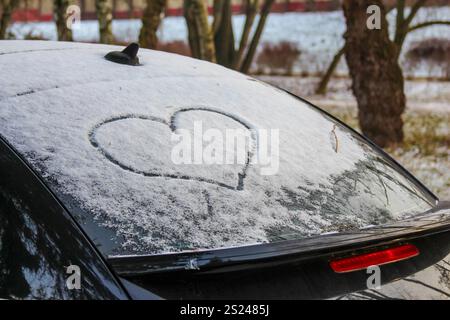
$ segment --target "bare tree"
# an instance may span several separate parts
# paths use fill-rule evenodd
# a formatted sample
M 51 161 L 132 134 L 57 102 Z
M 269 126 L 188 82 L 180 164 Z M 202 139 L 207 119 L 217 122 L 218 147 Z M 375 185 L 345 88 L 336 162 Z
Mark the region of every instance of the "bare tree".
M 216 0 L 214 3 L 214 18 L 213 25 L 217 62 L 225 66 L 230 67 L 245 73 L 248 72 L 255 55 L 265 24 L 267 17 L 274 2 L 273 0 L 265 0 L 262 5 L 260 10 L 258 23 L 251 39 L 250 38 L 251 33 L 258 10 L 260 6 L 260 1 L 256 0 L 245 0 L 245 12 L 246 18 L 238 48 L 235 50 L 235 41 L 232 20 L 231 0 Z
M 399 57 L 405 40 L 408 34 L 413 31 L 434 25 L 450 25 L 450 20 L 431 20 L 415 24 L 411 24 L 421 7 L 422 7 L 426 4 L 427 0 L 416 0 L 407 14 L 406 13 L 406 7 L 405 0 L 397 0 L 395 4 L 386 10 L 386 13 L 392 10 L 396 10 L 396 17 L 394 38 L 393 41 L 397 48 L 397 58 Z M 328 83 L 344 52 L 343 46 L 334 56 L 329 66 L 323 75 L 321 80 L 316 89 L 316 94 L 324 94 L 326 91 Z
M 56 26 L 57 32 L 57 39 L 60 41 L 72 41 L 72 32 L 67 26 L 67 9 L 70 4 L 70 0 L 54 0 L 53 4 L 54 18 Z
M 214 3 L 214 14 L 213 27 L 214 41 L 216 56 L 217 63 L 230 68 L 233 62 L 233 58 L 235 53 L 234 44 L 234 36 L 232 22 L 232 13 L 231 0 L 215 0 Z
M 342 56 L 343 56 L 345 47 L 343 46 L 334 56 L 330 64 L 325 72 L 322 77 L 316 89 L 316 94 L 325 94 L 327 89 L 328 84 Z
M 107 0 L 95 0 L 96 9 L 97 17 L 99 25 L 100 43 L 104 43 L 108 44 L 113 43 L 114 40 L 112 32 L 112 22 L 113 18 L 112 9 L 112 5 L 111 1 Z
M 246 0 L 245 5 L 245 12 L 246 18 L 241 37 L 239 47 L 234 57 L 233 62 L 233 69 L 240 69 L 242 62 L 243 55 L 247 46 L 251 31 L 256 15 L 258 12 L 259 0 Z
M 128 18 L 130 19 L 134 17 L 134 9 L 135 11 L 133 0 L 126 0 L 126 1 L 128 5 Z
M 246 73 L 248 72 L 255 55 L 268 15 L 275 0 L 266 0 L 262 3 L 258 22 L 252 36 L 251 35 L 260 4 L 260 0 L 245 0 L 245 12 L 246 18 L 241 37 L 239 41 L 239 46 L 235 48 L 235 40 L 232 19 L 232 0 L 215 0 L 213 8 L 213 22 L 211 28 L 213 39 L 213 49 L 215 61 L 220 64 Z M 207 15 L 206 6 L 194 14 L 192 7 L 190 12 L 186 11 L 189 6 L 189 2 L 205 2 L 203 1 L 185 1 L 185 13 L 187 23 L 189 32 L 189 41 L 194 57 L 198 57 L 197 51 L 199 46 L 198 42 L 201 38 L 196 35 L 201 29 L 206 28 L 207 22 Z M 200 23 L 196 23 L 190 14 L 194 16 L 201 11 L 202 19 L 206 24 L 199 28 Z
M 244 59 L 240 68 L 240 72 L 248 73 L 252 62 L 256 52 L 257 46 L 259 43 L 265 24 L 267 17 L 274 2 L 274 0 L 265 0 L 262 6 L 260 13 L 259 21 L 254 34 L 251 42 Z
M 207 4 L 205 0 L 184 0 L 184 15 L 187 23 L 189 43 L 193 57 L 213 62 L 216 62 L 215 54 L 215 50 L 212 31 L 208 23 L 208 17 Z
M 405 39 L 408 34 L 413 31 L 433 25 L 450 25 L 450 20 L 430 20 L 422 23 L 412 24 L 413 19 L 414 19 L 421 7 L 422 7 L 426 4 L 427 0 L 417 0 L 411 7 L 410 11 L 408 15 L 406 15 L 405 8 L 405 0 L 397 0 L 396 11 L 397 11 L 396 22 L 396 26 L 395 33 L 393 41 L 397 47 L 397 57 L 400 55 Z
M 147 0 L 147 4 L 142 17 L 142 27 L 140 31 L 139 40 L 140 45 L 145 48 L 155 49 L 158 43 L 157 32 L 159 26 L 166 7 L 167 0 Z
M 0 0 L 1 8 L 0 32 L 0 39 L 5 39 L 7 34 L 7 30 L 11 22 L 12 14 L 15 9 L 19 6 L 19 0 Z
M 352 90 L 358 104 L 358 113 L 360 128 L 367 137 L 382 147 L 392 146 L 402 142 L 403 138 L 403 122 L 401 116 L 405 108 L 404 81 L 401 69 L 397 60 L 398 48 L 389 38 L 387 21 L 385 15 L 386 10 L 381 0 L 372 0 L 371 4 L 377 5 L 381 10 L 381 29 L 370 30 L 366 25 L 367 19 L 367 0 L 343 0 L 343 7 L 346 20 L 347 30 L 344 36 L 345 40 L 345 55 L 352 80 Z

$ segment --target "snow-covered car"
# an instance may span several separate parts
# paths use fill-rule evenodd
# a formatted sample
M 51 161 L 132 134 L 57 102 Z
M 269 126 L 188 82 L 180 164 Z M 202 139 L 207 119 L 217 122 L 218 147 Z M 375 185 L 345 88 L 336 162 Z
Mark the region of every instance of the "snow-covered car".
M 135 58 L 136 46 L 122 53 L 119 47 L 63 42 L 27 41 L 0 41 L 0 271 L 0 298 L 82 298 L 91 299 L 166 298 L 170 299 L 259 298 L 448 298 L 450 294 L 450 204 L 440 200 L 402 167 L 375 145 L 330 115 L 300 98 L 247 76 L 210 63 L 159 51 L 141 50 Z

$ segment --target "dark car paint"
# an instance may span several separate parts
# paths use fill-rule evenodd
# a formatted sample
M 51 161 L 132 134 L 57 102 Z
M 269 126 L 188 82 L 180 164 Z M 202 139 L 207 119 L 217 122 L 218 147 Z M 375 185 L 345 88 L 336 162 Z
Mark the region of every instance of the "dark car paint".
M 40 180 L 9 146 L 0 139 L 0 298 L 31 299 L 128 299 L 129 297 L 119 280 L 115 277 L 96 249 L 85 236 L 73 219 Z M 81 289 L 68 289 L 66 282 L 71 273 L 66 273 L 69 265 L 79 265 L 81 276 Z

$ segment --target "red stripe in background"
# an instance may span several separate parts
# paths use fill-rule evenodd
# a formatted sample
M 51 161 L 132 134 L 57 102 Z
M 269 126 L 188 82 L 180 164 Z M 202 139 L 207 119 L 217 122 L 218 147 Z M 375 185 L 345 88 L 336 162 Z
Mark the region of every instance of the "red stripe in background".
M 310 5 L 306 5 L 306 2 L 282 2 L 274 3 L 271 12 L 293 12 L 316 11 L 325 11 L 337 9 L 339 6 L 334 3 L 333 0 L 324 0 L 322 1 L 315 1 L 310 3 Z M 14 11 L 12 17 L 13 21 L 27 22 L 48 21 L 53 20 L 53 13 L 40 13 L 38 9 L 19 9 Z M 125 11 L 118 11 L 114 12 L 114 19 L 122 19 L 139 18 L 143 15 L 141 10 L 134 10 L 133 12 Z M 166 16 L 183 16 L 183 8 L 168 8 L 166 11 Z M 96 12 L 84 12 L 82 15 L 82 19 L 87 20 L 92 20 L 96 19 Z M 243 13 L 245 8 L 241 5 L 232 5 L 232 10 L 234 14 Z M 208 10 L 211 15 L 212 12 L 212 7 L 209 7 Z

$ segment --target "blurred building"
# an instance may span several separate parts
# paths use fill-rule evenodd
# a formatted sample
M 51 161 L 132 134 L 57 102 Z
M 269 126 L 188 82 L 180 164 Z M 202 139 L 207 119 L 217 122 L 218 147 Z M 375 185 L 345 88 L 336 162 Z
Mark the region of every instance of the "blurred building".
M 23 0 L 18 10 L 13 14 L 13 21 L 49 21 L 53 19 L 53 0 Z M 276 0 L 271 11 L 278 12 L 303 11 L 334 10 L 338 9 L 340 5 L 340 0 Z M 115 19 L 122 19 L 137 18 L 141 16 L 141 13 L 146 4 L 146 0 L 110 0 L 112 4 Z M 80 7 L 81 11 L 81 19 L 96 19 L 95 8 L 95 0 L 73 0 L 72 2 Z M 166 12 L 166 16 L 173 16 L 182 15 L 183 0 L 168 0 L 168 4 Z M 232 0 L 233 13 L 238 13 L 243 12 L 243 0 Z M 214 0 L 209 0 L 210 10 Z
M 13 15 L 13 21 L 49 21 L 53 19 L 53 0 L 22 0 L 20 7 Z M 328 11 L 335 10 L 340 8 L 340 0 L 276 0 L 272 8 L 272 12 L 293 12 L 316 11 Z M 115 19 L 120 19 L 139 18 L 146 3 L 146 0 L 110 0 L 112 4 Z M 95 0 L 73 0 L 72 3 L 80 7 L 82 20 L 96 19 L 95 8 Z M 166 16 L 173 16 L 182 15 L 183 0 L 168 0 L 168 6 L 166 12 Z M 243 12 L 244 9 L 242 0 L 232 0 L 233 12 L 237 14 Z M 448 0 L 429 0 L 427 4 L 443 5 L 448 4 Z M 214 0 L 209 0 L 210 10 Z M 396 0 L 385 0 L 386 3 L 391 3 Z M 406 0 L 407 3 L 416 0 Z

